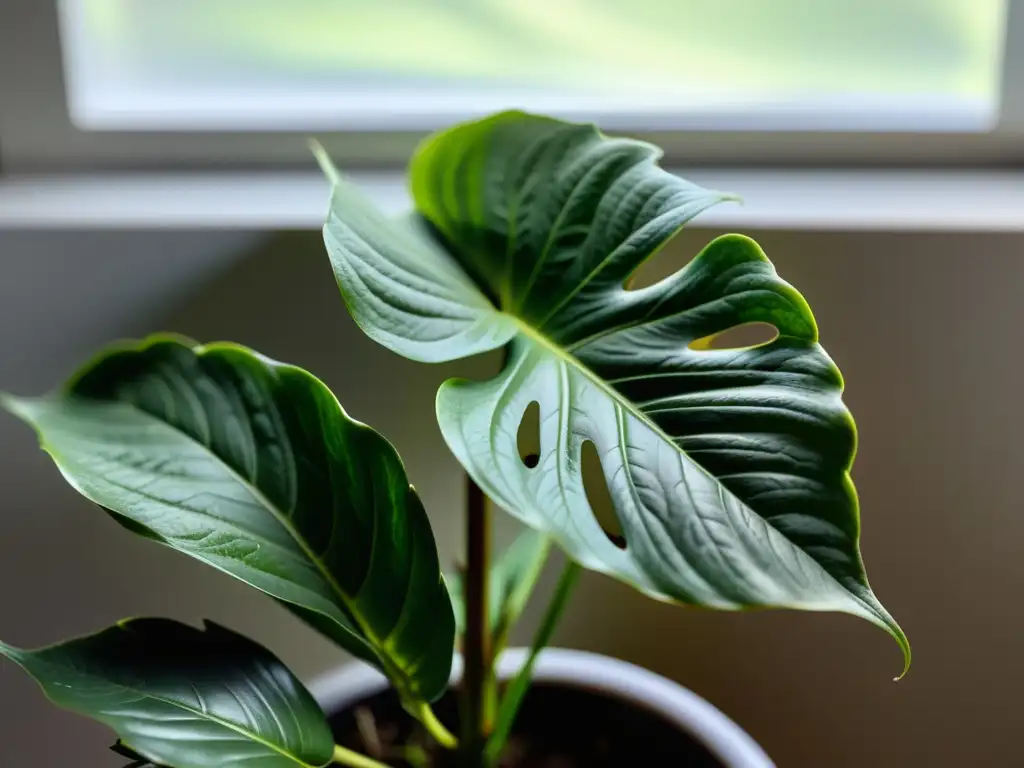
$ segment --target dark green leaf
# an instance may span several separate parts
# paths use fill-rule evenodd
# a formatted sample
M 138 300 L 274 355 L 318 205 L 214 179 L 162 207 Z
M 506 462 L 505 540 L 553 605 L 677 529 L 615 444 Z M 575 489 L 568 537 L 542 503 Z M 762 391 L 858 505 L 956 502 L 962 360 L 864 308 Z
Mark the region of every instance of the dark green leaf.
M 39 399 L 6 399 L 7 407 L 37 428 L 43 444 L 70 483 L 130 529 L 212 565 L 273 596 L 349 650 L 379 663 L 402 693 L 413 700 L 437 698 L 447 686 L 454 641 L 454 623 L 428 519 L 394 448 L 374 430 L 349 418 L 328 389 L 308 372 L 272 361 L 236 345 L 193 346 L 168 338 L 160 338 L 109 350 L 80 372 L 60 395 Z
M 448 381 L 437 395 L 438 420 L 451 449 L 487 495 L 531 526 L 548 533 L 579 563 L 625 580 L 652 595 L 722 609 L 768 606 L 849 612 L 881 626 L 898 640 L 909 663 L 907 638 L 868 587 L 858 547 L 858 503 L 849 473 L 856 445 L 854 424 L 841 399 L 843 378 L 818 341 L 816 323 L 803 297 L 779 277 L 757 244 L 737 234 L 716 239 L 678 273 L 648 288 L 629 290 L 632 274 L 695 215 L 730 196 L 702 189 L 658 168 L 659 150 L 642 142 L 604 137 L 595 128 L 517 113 L 506 113 L 445 131 L 425 141 L 410 168 L 414 204 L 429 226 L 389 222 L 367 208 L 345 181 L 336 181 L 324 238 L 347 306 L 368 335 L 409 359 L 448 361 L 509 344 L 507 361 L 500 375 L 487 382 Z M 603 532 L 587 499 L 580 459 L 588 442 L 595 446 L 626 545 Z M 708 339 L 749 322 L 772 324 L 779 333 L 772 342 L 739 349 L 712 349 Z M 531 403 L 539 404 L 541 456 L 535 469 L 524 465 L 515 446 L 520 421 Z
M 322 711 L 303 685 L 269 652 L 252 641 L 209 622 L 204 631 L 166 619 L 129 619 L 97 634 L 34 651 L 22 650 L 0 644 L 0 652 L 23 667 L 56 705 L 97 720 L 114 730 L 127 748 L 122 755 L 176 768 L 295 768 L 327 765 L 333 757 L 333 737 Z

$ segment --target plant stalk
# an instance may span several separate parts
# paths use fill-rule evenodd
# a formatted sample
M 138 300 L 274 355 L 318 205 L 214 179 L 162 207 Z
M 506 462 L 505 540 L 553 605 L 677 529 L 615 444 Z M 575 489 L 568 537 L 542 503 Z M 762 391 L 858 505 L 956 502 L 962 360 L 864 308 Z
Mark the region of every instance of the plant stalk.
M 422 724 L 429 735 L 442 747 L 449 750 L 455 749 L 458 745 L 458 740 L 444 725 L 436 716 L 429 704 L 422 702 L 413 713 L 417 720 Z
M 391 768 L 385 764 L 369 757 L 348 749 L 339 745 L 335 745 L 332 760 L 334 763 L 352 768 Z
M 490 562 L 490 518 L 483 492 L 471 479 L 467 477 L 467 540 L 465 582 L 466 626 L 462 647 L 464 663 L 462 691 L 462 736 L 460 747 L 464 765 L 479 768 L 479 763 L 491 726 L 487 719 L 486 697 L 488 680 L 492 663 L 490 646 L 488 588 Z
M 528 656 L 523 666 L 509 685 L 498 712 L 495 728 L 486 745 L 485 757 L 488 762 L 496 762 L 504 748 L 519 710 L 532 681 L 532 673 L 539 653 L 549 644 L 580 574 L 582 567 L 570 559 L 563 570 L 539 627 L 535 634 Z

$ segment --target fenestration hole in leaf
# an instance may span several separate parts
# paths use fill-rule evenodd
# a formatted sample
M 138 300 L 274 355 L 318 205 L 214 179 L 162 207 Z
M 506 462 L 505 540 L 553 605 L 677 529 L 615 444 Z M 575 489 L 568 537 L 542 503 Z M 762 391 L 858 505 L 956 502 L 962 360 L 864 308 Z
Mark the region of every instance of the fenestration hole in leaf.
M 517 447 L 519 455 L 524 465 L 529 468 L 538 466 L 540 454 L 540 418 L 539 403 L 535 401 L 529 404 L 521 419 L 517 434 Z
M 625 281 L 623 287 L 629 291 L 641 290 L 655 285 L 677 273 L 689 264 L 706 243 L 706 233 L 698 230 L 688 230 L 684 228 L 642 262 Z
M 694 340 L 688 345 L 691 350 L 715 350 L 746 349 L 764 345 L 772 342 L 779 337 L 779 330 L 772 324 L 763 322 L 751 322 L 735 326 L 726 330 Z
M 596 446 L 592 441 L 587 441 L 582 445 L 581 468 L 584 487 L 589 505 L 598 523 L 611 542 L 620 549 L 626 549 L 627 544 L 621 524 L 617 516 L 607 484 Z

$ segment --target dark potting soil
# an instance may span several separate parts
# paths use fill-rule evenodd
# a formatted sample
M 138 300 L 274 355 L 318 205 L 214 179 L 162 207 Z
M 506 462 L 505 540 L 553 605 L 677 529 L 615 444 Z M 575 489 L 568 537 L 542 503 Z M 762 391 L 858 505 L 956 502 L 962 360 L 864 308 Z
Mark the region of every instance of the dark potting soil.
M 669 766 L 673 768 L 722 768 L 722 763 L 697 741 L 654 713 L 614 698 L 576 688 L 539 684 L 530 688 L 499 768 L 621 768 Z M 330 720 L 338 744 L 377 758 L 396 768 L 418 768 L 423 764 L 403 759 L 404 750 L 430 748 L 431 768 L 456 768 L 451 756 L 429 747 L 431 743 L 412 719 L 402 709 L 395 694 L 389 691 L 369 698 L 356 707 L 331 715 Z M 439 718 L 457 734 L 457 703 L 454 695 L 449 694 L 433 706 Z

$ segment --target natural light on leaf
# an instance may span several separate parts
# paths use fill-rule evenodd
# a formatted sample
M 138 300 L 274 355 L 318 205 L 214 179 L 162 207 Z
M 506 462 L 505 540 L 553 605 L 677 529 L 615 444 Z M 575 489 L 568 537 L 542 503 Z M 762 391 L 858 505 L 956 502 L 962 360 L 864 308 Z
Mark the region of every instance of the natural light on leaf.
M 116 127 L 117 119 L 144 127 L 206 121 L 209 127 L 404 127 L 419 127 L 510 106 L 665 127 L 686 127 L 688 119 L 730 129 L 737 118 L 762 115 L 766 127 L 896 127 L 926 128 L 932 118 L 983 127 L 996 113 L 1007 0 L 687 0 L 287 0 L 63 0 L 63 29 L 74 117 L 95 127 Z

